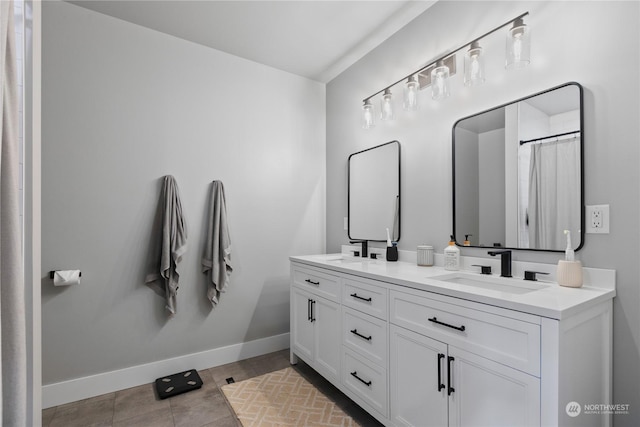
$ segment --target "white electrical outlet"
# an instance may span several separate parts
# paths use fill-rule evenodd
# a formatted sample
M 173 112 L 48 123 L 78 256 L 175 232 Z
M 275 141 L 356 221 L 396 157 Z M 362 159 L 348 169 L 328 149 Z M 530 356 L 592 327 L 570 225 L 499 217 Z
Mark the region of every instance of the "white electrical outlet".
M 586 233 L 601 234 L 609 234 L 609 205 L 591 205 L 586 207 L 585 217 L 586 225 Z
M 343 224 L 344 230 L 348 230 L 348 217 L 344 217 L 344 218 Z

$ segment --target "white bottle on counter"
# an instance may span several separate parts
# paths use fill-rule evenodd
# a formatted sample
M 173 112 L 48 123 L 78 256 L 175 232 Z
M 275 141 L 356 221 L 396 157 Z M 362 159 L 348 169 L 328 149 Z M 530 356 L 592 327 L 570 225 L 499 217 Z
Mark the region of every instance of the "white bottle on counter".
M 456 247 L 455 242 L 453 235 L 451 235 L 451 239 L 448 245 L 444 251 L 444 266 L 445 270 L 457 271 L 460 267 L 460 250 Z

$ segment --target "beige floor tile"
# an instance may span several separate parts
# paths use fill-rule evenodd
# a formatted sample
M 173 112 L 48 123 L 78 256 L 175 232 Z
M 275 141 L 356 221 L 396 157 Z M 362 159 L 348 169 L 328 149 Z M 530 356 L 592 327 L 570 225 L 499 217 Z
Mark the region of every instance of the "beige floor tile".
M 49 425 L 51 427 L 106 427 L 112 425 L 114 410 L 115 393 L 108 394 L 59 406 L 56 411 Z
M 43 427 L 48 427 L 55 414 L 57 408 L 55 407 L 51 407 L 53 408 L 44 409 L 42 412 L 42 423 Z
M 233 414 L 232 416 L 226 417 L 215 421 L 215 422 L 204 425 L 203 427 L 242 427 L 242 425 Z
M 160 409 L 135 416 L 118 422 L 114 422 L 113 427 L 174 427 L 174 423 L 171 408 L 168 406 Z
M 253 358 L 248 360 L 249 364 L 258 376 L 271 372 L 286 368 L 291 366 L 289 358 L 288 352 L 279 351 L 277 352 L 271 353 Z
M 168 400 L 160 400 L 156 395 L 155 388 L 155 384 L 148 384 L 142 386 L 131 388 L 116 392 L 114 410 L 114 423 L 134 417 L 166 409 L 170 410 L 170 404 Z
M 204 390 L 204 386 L 202 392 L 196 395 L 197 392 L 190 392 L 170 399 L 174 422 L 176 427 L 200 427 L 212 423 L 216 423 L 220 420 L 227 418 L 233 414 L 228 407 L 220 390 L 216 387 L 211 387 Z
M 236 383 L 237 382 L 253 377 L 257 375 L 249 363 L 246 360 L 223 365 L 209 369 L 209 372 L 214 382 L 220 387 L 227 384 L 226 379 L 232 377 Z

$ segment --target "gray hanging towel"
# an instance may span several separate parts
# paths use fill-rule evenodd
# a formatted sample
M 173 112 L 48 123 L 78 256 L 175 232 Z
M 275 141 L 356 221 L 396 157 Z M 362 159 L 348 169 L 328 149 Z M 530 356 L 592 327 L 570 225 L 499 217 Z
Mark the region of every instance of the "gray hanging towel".
M 149 262 L 150 268 L 146 277 L 145 283 L 166 299 L 166 307 L 172 316 L 176 311 L 176 296 L 180 276 L 178 267 L 187 248 L 187 229 L 184 217 L 177 185 L 173 176 L 167 175 L 163 181 L 163 186 L 158 206 L 157 218 L 152 231 L 153 242 L 151 248 Z
M 224 292 L 229 283 L 230 276 L 232 271 L 231 260 L 231 242 L 228 228 L 225 197 L 223 183 L 220 181 L 212 181 L 210 200 L 210 217 L 208 221 L 208 230 L 206 244 L 202 261 L 203 269 L 203 273 L 208 273 L 208 289 L 207 296 L 214 307 L 218 304 L 221 292 Z

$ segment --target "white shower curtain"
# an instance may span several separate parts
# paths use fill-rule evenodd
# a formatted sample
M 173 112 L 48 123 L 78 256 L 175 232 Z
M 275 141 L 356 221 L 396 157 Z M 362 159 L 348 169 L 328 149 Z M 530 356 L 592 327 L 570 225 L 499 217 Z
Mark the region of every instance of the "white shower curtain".
M 0 330 L 1 384 L 0 395 L 2 399 L 1 414 L 2 426 L 27 426 L 26 347 L 26 323 L 21 230 L 19 214 L 19 199 L 18 94 L 15 37 L 13 18 L 13 1 L 3 1 L 0 4 L 0 129 L 1 140 L 0 161 Z
M 580 187 L 580 141 L 579 137 L 564 140 L 531 145 L 529 188 L 529 238 L 530 248 L 544 249 L 564 249 L 566 245 L 563 230 L 568 229 L 575 236 L 579 236 L 581 198 Z

